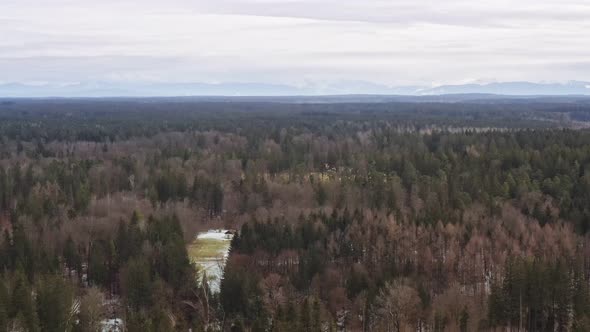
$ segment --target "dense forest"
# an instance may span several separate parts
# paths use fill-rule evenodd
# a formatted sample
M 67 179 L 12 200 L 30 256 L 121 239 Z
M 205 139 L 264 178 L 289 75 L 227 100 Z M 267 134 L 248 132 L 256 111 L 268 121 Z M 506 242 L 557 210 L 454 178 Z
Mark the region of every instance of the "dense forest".
M 120 318 L 128 331 L 590 331 L 590 140 L 588 99 L 348 102 L 285 100 L 158 98 L 154 99 L 0 99 L 0 331 L 101 331 L 104 320 Z M 212 291 L 188 255 L 187 246 L 199 231 L 222 228 L 235 230 L 219 294 Z

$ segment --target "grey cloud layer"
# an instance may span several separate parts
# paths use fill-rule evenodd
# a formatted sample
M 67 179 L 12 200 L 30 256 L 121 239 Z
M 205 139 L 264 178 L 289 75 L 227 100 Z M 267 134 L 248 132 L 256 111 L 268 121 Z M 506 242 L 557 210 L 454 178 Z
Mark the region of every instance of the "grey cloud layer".
M 418 0 L 414 1 L 353 1 L 349 0 L 289 1 L 221 0 L 219 1 L 197 1 L 199 7 L 215 13 L 272 16 L 293 17 L 326 20 L 331 21 L 338 20 L 383 23 L 409 24 L 414 23 L 427 23 L 474 26 L 489 25 L 502 25 L 517 21 L 524 22 L 537 20 L 556 21 L 586 21 L 590 12 L 590 4 L 586 1 L 532 1 L 528 0 L 514 1 L 459 1 L 455 0 L 439 1 Z
M 168 0 L 91 1 L 87 0 L 1 0 L 0 5 L 0 82 L 48 81 L 53 82 L 130 81 L 186 82 L 259 81 L 300 85 L 310 81 L 362 80 L 392 85 L 458 83 L 480 79 L 549 81 L 590 80 L 590 67 L 587 62 L 590 57 L 590 2 L 575 0 L 466 1 L 460 0 L 437 1 L 421 0 L 386 1 L 376 0 L 357 1 L 347 0 Z

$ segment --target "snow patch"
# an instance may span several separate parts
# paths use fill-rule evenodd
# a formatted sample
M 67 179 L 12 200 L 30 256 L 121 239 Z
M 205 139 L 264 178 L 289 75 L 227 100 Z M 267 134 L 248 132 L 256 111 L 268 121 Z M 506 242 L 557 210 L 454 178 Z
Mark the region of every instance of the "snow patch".
M 208 230 L 210 231 L 198 233 L 196 237 L 197 240 L 202 239 L 211 239 L 225 241 L 231 241 L 231 239 L 233 235 L 231 234 L 225 234 L 229 231 L 227 230 Z
M 195 245 L 197 251 L 191 259 L 199 268 L 200 274 L 204 273 L 206 274 L 209 287 L 212 292 L 216 293 L 220 291 L 220 284 L 225 266 L 229 253 L 233 232 L 228 230 L 220 229 L 198 233 L 195 238 L 195 242 L 191 245 Z M 218 249 L 213 253 L 206 245 L 201 248 L 199 245 L 199 241 L 214 242 L 220 245 L 214 245 L 214 249 Z
M 123 330 L 123 320 L 119 318 L 116 318 L 112 319 L 107 319 L 103 320 L 100 322 L 101 328 L 101 332 L 122 332 Z

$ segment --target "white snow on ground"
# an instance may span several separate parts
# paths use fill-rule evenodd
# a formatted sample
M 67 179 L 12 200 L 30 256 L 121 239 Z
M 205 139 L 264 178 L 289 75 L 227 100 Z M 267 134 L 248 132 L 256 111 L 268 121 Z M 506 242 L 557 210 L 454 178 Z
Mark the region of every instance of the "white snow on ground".
M 100 322 L 101 326 L 101 332 L 122 332 L 123 330 L 123 320 L 119 318 L 114 318 L 116 319 L 107 319 L 103 320 Z
M 212 292 L 216 293 L 220 291 L 220 283 L 223 276 L 223 272 L 227 259 L 229 255 L 229 251 L 233 234 L 225 234 L 228 230 L 208 230 L 210 231 L 198 233 L 195 241 L 204 240 L 212 240 L 219 241 L 224 244 L 215 256 L 203 257 L 197 260 L 193 260 L 200 268 L 204 272 L 207 274 L 208 282 L 210 288 Z
M 210 231 L 198 233 L 196 237 L 198 239 L 213 239 L 225 241 L 231 241 L 231 237 L 234 235 L 229 236 L 225 234 L 228 230 L 208 230 Z

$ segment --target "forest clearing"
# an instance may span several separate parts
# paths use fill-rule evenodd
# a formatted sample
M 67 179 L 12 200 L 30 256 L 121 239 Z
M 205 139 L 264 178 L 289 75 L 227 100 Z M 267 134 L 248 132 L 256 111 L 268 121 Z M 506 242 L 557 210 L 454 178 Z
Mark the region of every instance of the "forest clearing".
M 188 254 L 192 263 L 196 264 L 200 279 L 204 276 L 212 292 L 218 293 L 220 289 L 220 282 L 223 276 L 223 271 L 229 252 L 231 241 L 233 237 L 233 232 L 226 230 L 210 230 L 208 231 L 199 233 L 195 236 L 195 240 L 188 246 Z

